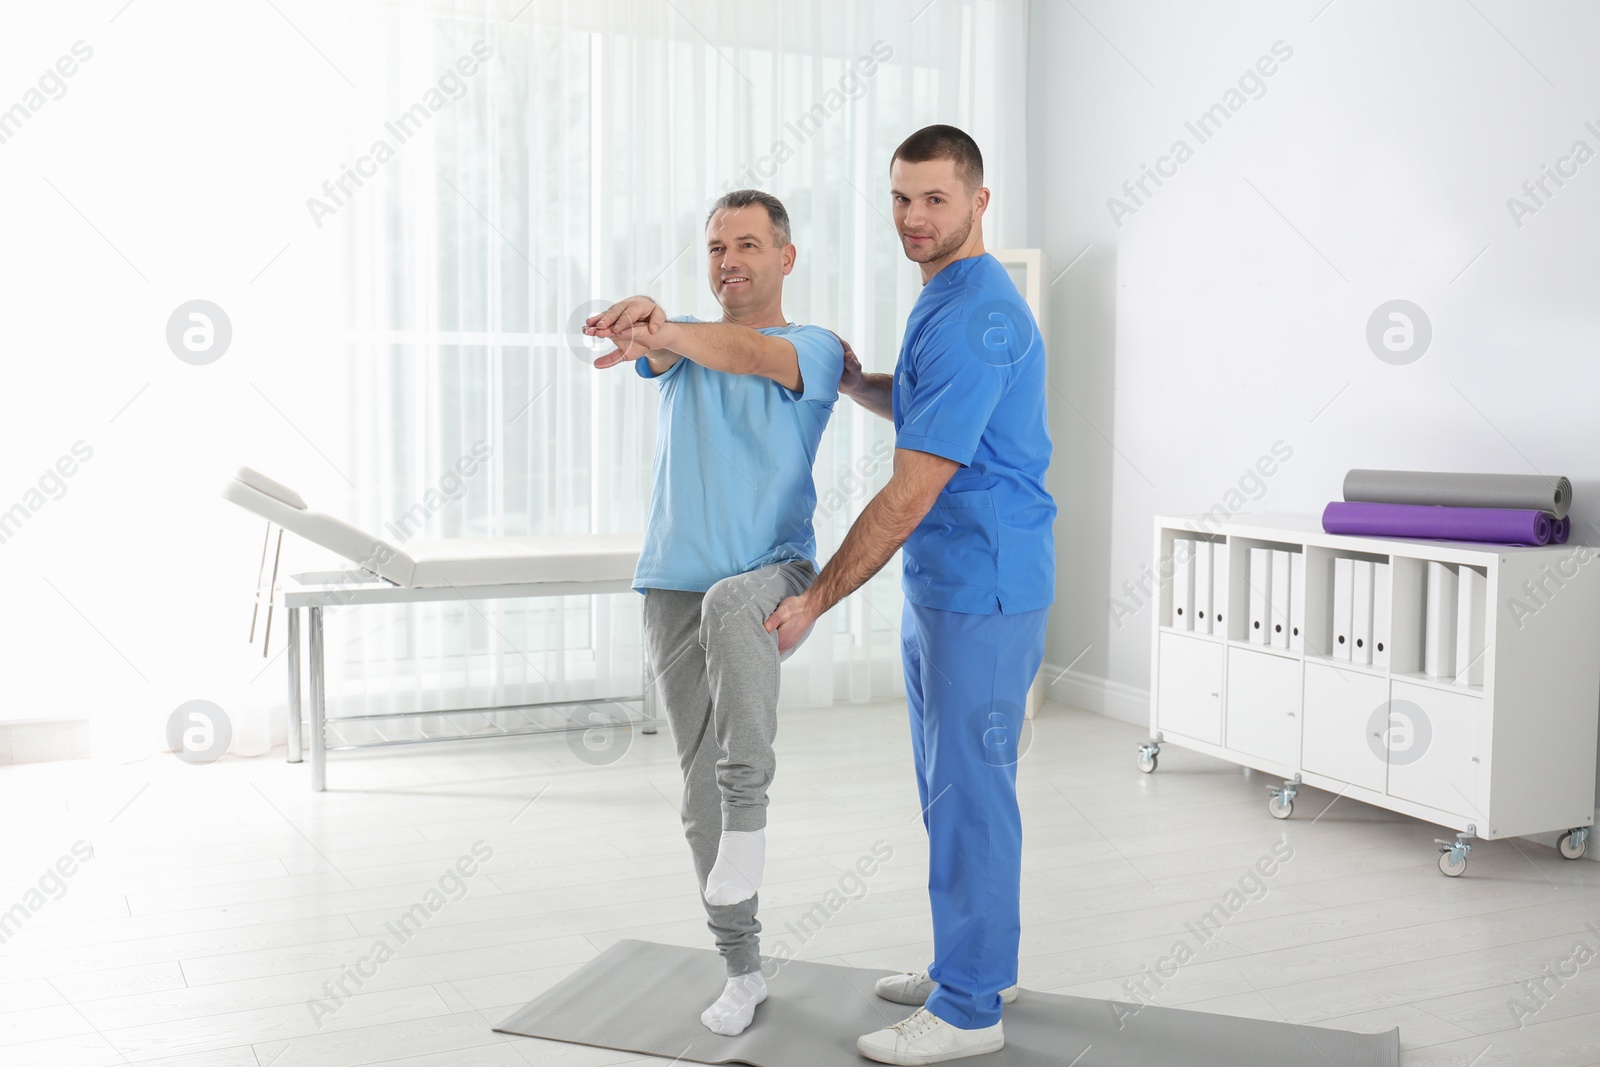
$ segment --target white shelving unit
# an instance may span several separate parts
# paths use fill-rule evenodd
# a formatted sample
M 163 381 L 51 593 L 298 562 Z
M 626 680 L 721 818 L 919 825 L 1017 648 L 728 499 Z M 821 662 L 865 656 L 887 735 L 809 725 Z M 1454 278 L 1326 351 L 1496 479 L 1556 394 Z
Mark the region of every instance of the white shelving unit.
M 1309 785 L 1457 830 L 1455 842 L 1441 841 L 1440 869 L 1451 877 L 1463 873 L 1471 841 L 1564 830 L 1559 849 L 1567 858 L 1581 857 L 1594 819 L 1597 727 L 1600 722 L 1600 564 L 1587 564 L 1580 545 L 1528 547 L 1326 534 L 1317 519 L 1237 516 L 1219 524 L 1210 516 L 1157 516 L 1154 546 L 1158 574 L 1170 575 L 1175 539 L 1209 540 L 1226 558 L 1226 588 L 1213 591 L 1216 634 L 1173 626 L 1173 581 L 1160 582 L 1152 640 L 1151 741 L 1139 747 L 1140 768 L 1153 773 L 1161 745 L 1176 745 L 1283 777 L 1283 788 L 1273 788 L 1268 810 L 1278 819 L 1291 816 L 1297 785 Z M 1425 582 L 1429 560 L 1475 568 L 1487 576 L 1482 685 L 1468 685 L 1424 673 Z M 1332 575 L 1336 557 L 1392 564 L 1391 643 L 1388 666 L 1359 665 L 1333 656 Z M 1250 551 L 1254 546 L 1304 554 L 1304 581 L 1289 594 L 1303 605 L 1303 649 L 1294 651 L 1249 642 Z

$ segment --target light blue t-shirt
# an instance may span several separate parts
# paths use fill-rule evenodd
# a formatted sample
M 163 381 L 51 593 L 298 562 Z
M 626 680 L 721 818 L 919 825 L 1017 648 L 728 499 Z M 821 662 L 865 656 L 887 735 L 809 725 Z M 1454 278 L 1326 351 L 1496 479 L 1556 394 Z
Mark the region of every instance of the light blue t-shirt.
M 659 376 L 652 374 L 647 358 L 634 361 L 639 376 L 659 382 L 660 394 L 651 501 L 643 547 L 632 586 L 638 591 L 651 588 L 704 592 L 721 579 L 785 559 L 815 561 L 816 549 L 812 518 L 817 503 L 812 468 L 821 437 L 834 407 L 843 368 L 843 349 L 837 338 L 822 327 L 790 325 L 759 330 L 790 341 L 797 353 L 804 392 L 793 391 L 766 377 L 710 370 L 684 357 Z M 674 321 L 700 321 L 682 316 Z
M 928 281 L 910 313 L 893 383 L 892 404 L 897 447 L 934 454 L 962 463 L 903 547 L 903 592 L 914 604 L 969 614 L 1017 614 L 1046 607 L 1054 601 L 1055 558 L 1052 525 L 1058 508 L 1043 484 L 1052 449 L 1045 421 L 1046 357 L 1043 341 L 1032 315 L 1003 266 L 990 254 L 955 260 Z

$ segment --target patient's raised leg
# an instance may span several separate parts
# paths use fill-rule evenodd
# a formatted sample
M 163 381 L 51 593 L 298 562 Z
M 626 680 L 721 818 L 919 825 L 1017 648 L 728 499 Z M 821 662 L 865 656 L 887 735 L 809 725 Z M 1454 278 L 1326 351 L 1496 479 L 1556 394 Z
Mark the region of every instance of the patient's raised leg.
M 722 824 L 716 862 L 706 880 L 706 902 L 726 906 L 751 898 L 760 887 L 764 868 L 767 791 L 775 772 L 774 744 L 780 670 L 777 635 L 766 631 L 765 620 L 783 599 L 804 592 L 817 577 L 809 561 L 784 561 L 719 581 L 706 592 L 701 608 L 700 641 L 704 648 L 715 735 L 721 754 L 716 766 L 716 780 L 721 794 Z

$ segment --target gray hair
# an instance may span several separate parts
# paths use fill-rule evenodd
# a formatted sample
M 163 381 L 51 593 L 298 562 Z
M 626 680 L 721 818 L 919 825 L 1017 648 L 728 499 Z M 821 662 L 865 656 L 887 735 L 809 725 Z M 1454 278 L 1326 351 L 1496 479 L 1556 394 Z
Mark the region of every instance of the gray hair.
M 714 203 L 706 219 L 707 226 L 718 211 L 728 209 L 735 209 L 758 204 L 765 208 L 774 229 L 778 248 L 791 244 L 791 229 L 789 215 L 781 201 L 770 193 L 754 189 L 743 189 L 726 193 Z

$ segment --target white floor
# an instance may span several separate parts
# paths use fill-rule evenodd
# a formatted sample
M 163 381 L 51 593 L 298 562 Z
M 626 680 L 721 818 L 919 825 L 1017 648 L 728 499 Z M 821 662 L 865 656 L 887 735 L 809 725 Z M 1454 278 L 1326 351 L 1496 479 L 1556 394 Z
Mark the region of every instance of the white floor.
M 666 730 L 633 735 L 620 761 L 595 766 L 576 757 L 566 735 L 333 754 L 327 794 L 309 792 L 306 767 L 275 757 L 191 767 L 171 757 L 110 769 L 74 762 L 0 767 L 0 808 L 5 814 L 0 903 L 21 926 L 0 948 L 0 1061 L 9 1067 L 144 1064 L 229 1067 L 591 1065 L 664 1061 L 496 1035 L 489 1028 L 621 937 L 709 946 L 677 813 L 678 771 Z M 1026 827 L 1021 984 L 1028 989 L 1132 1000 L 1122 981 L 1149 972 L 1219 904 L 1230 916 L 1207 950 L 1149 991 L 1158 1005 L 1372 1031 L 1400 1025 L 1407 1065 L 1600 1065 L 1600 943 L 1600 867 L 1527 842 L 1479 842 L 1461 879 L 1440 876 L 1433 827 L 1308 789 L 1287 823 L 1269 818 L 1264 776 L 1168 746 L 1154 776 L 1136 769 L 1137 727 L 1050 704 L 1035 722 L 1018 774 Z M 912 775 L 903 705 L 785 712 L 770 813 L 763 950 L 784 939 L 800 958 L 895 970 L 925 967 L 932 951 L 925 893 L 926 848 Z M 24 896 L 80 838 L 95 856 L 41 899 Z M 880 840 L 894 855 L 840 906 L 841 877 Z M 477 841 L 488 857 L 452 896 L 426 896 Z M 418 903 L 436 908 L 404 943 L 385 928 Z M 1259 884 L 1247 880 L 1253 864 L 1286 841 L 1294 854 Z M 807 939 L 786 927 L 822 902 L 838 909 Z M 1520 984 L 1550 964 L 1568 974 L 1534 999 Z M 311 1007 L 343 973 L 350 994 L 317 1019 Z M 354 970 L 383 941 L 393 957 Z

